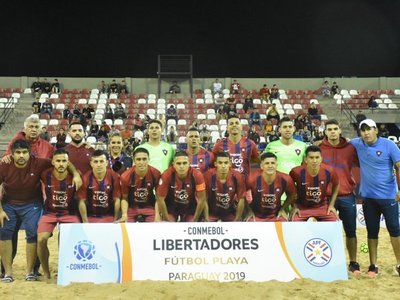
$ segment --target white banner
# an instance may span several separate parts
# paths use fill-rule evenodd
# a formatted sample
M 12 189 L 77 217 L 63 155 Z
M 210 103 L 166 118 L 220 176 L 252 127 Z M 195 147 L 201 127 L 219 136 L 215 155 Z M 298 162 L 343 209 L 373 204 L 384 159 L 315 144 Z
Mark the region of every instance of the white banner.
M 309 278 L 321 281 L 330 281 L 348 278 L 347 274 L 341 222 L 284 222 L 280 223 L 260 222 L 228 222 L 224 223 L 138 223 L 116 224 L 62 224 L 60 228 L 61 234 L 59 260 L 58 284 L 65 285 L 74 282 L 90 282 L 99 283 L 112 282 L 119 283 L 134 280 L 163 280 L 186 281 L 201 279 L 223 281 L 236 281 L 240 280 L 263 281 L 273 280 L 288 281 L 298 278 Z

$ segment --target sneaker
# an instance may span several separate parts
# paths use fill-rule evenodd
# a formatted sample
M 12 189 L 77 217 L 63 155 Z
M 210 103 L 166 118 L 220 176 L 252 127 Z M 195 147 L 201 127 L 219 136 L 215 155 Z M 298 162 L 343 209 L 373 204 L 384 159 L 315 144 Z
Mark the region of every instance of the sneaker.
M 360 269 L 359 263 L 352 261 L 351 261 L 348 268 L 348 271 L 354 275 L 359 275 L 361 274 Z
M 395 275 L 400 276 L 400 265 L 396 265 L 395 268 Z
M 4 276 L 1 280 L 1 282 L 6 283 L 10 283 L 14 281 L 14 278 L 12 276 L 8 275 L 4 275 Z
M 376 265 L 372 264 L 369 267 L 367 274 L 368 276 L 373 277 L 377 277 L 378 275 L 378 267 Z
M 38 281 L 38 280 L 37 276 L 33 273 L 30 273 L 26 275 L 25 280 L 28 281 Z

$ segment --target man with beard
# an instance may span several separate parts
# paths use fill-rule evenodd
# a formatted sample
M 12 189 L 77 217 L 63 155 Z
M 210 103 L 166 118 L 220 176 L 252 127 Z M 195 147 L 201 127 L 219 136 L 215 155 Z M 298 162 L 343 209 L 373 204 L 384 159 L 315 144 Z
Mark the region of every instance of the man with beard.
M 88 146 L 84 141 L 85 132 L 83 127 L 81 123 L 77 122 L 74 122 L 69 125 L 69 134 L 71 138 L 71 142 L 65 148 L 69 154 L 69 159 L 72 164 L 79 170 L 82 176 L 87 172 L 91 170 L 90 162 L 90 158 L 94 151 L 94 149 Z
M 5 270 L 4 278 L 1 281 L 8 283 L 14 280 L 12 276 L 13 248 L 12 241 L 15 231 L 19 229 L 19 225 L 23 223 L 26 233 L 27 246 L 26 251 L 27 254 L 26 281 L 36 281 L 38 276 L 34 272 L 34 265 L 36 256 L 37 240 L 37 225 L 42 212 L 43 200 L 40 183 L 41 173 L 52 165 L 49 159 L 39 158 L 30 155 L 30 147 L 28 142 L 24 140 L 17 140 L 11 145 L 12 157 L 11 155 L 12 162 L 8 164 L 4 163 L 0 164 L 0 185 L 3 185 L 4 193 L 0 203 L 0 254 Z M 72 166 L 69 166 L 69 171 L 74 174 L 73 182 L 76 188 L 79 188 L 82 182 L 80 176 Z
M 73 179 L 72 175 L 68 173 L 68 162 L 69 164 L 68 153 L 63 149 L 57 149 L 53 156 L 52 163 L 53 167 L 46 170 L 42 173 L 41 178 L 45 193 L 45 201 L 44 212 L 39 222 L 37 231 L 38 233 L 38 245 L 37 250 L 38 256 L 42 265 L 43 272 L 46 279 L 50 279 L 49 260 L 49 250 L 47 244 L 49 239 L 52 235 L 54 228 L 60 223 L 81 223 L 76 211 L 77 205 L 75 199 L 75 189 L 72 181 Z
M 188 147 L 186 151 L 189 157 L 190 165 L 193 168 L 200 170 L 200 172 L 204 174 L 208 169 L 213 167 L 214 161 L 214 154 L 200 146 L 200 134 L 197 128 L 192 127 L 188 130 L 187 135 L 187 143 Z

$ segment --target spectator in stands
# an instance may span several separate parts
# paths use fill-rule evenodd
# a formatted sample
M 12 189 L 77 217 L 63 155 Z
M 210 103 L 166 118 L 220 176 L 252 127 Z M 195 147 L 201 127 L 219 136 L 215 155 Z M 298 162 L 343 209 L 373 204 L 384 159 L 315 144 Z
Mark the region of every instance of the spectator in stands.
M 272 131 L 270 135 L 267 137 L 266 141 L 269 143 L 280 139 L 276 132 L 277 131 Z
M 51 103 L 50 104 L 47 98 L 46 99 L 44 103 L 43 102 L 40 109 L 40 113 L 41 115 L 46 114 L 48 114 L 50 119 L 52 118 L 53 107 Z
M 123 120 L 127 118 L 125 111 L 121 103 L 118 103 L 116 106 L 115 110 L 114 111 L 114 119 L 121 119 Z
M 216 118 L 218 121 L 222 119 L 226 119 L 226 114 L 224 110 L 224 106 L 222 105 L 221 105 L 217 108 L 216 113 Z
M 231 95 L 240 94 L 241 90 L 241 86 L 239 82 L 235 79 L 231 84 L 230 89 L 230 93 L 233 94 Z
M 177 82 L 178 81 L 173 81 L 173 82 L 169 89 L 168 93 L 173 94 L 177 94 L 181 93 L 181 89 Z
M 221 94 L 222 92 L 222 87 L 223 89 L 222 83 L 218 80 L 220 79 L 216 79 L 213 83 L 213 87 L 212 85 L 214 95 L 217 94 Z
M 304 142 L 303 137 L 302 135 L 303 131 L 302 129 L 297 129 L 296 127 L 296 130 L 293 135 L 293 138 L 302 142 Z
M 145 130 L 144 120 L 141 118 L 139 114 L 136 114 L 133 120 L 133 122 L 134 130 L 138 130 L 143 131 Z
M 108 139 L 108 132 L 105 127 L 104 125 L 101 125 L 99 130 L 97 134 L 97 140 L 103 142 L 103 143 L 107 143 Z
M 230 104 L 228 105 L 229 104 L 225 105 L 225 112 L 228 119 L 231 116 L 233 116 L 237 114 L 237 112 L 236 105 L 234 104 Z
M 178 119 L 177 111 L 174 105 L 172 103 L 167 110 L 166 113 L 166 120 L 168 124 L 168 120 L 171 119 L 175 120 L 177 123 Z
M 340 89 L 336 81 L 334 81 L 331 87 L 331 93 L 333 96 L 340 93 Z
M 133 137 L 133 133 L 132 130 L 131 130 L 125 126 L 122 126 L 120 127 L 121 131 L 120 129 L 120 134 L 123 140 L 125 139 L 129 140 Z
M 87 120 L 93 119 L 92 118 L 92 117 L 95 112 L 95 111 L 91 105 L 92 104 L 85 104 L 87 105 L 83 108 L 82 113 L 83 114 L 84 114 Z
M 390 134 L 390 132 L 389 130 L 386 126 L 386 124 L 382 123 L 379 125 L 378 134 L 379 137 L 388 138 Z
M 252 95 L 249 93 L 246 97 L 244 101 L 243 110 L 244 110 L 246 114 L 247 113 L 249 109 L 253 109 L 254 107 Z
M 60 127 L 59 130 L 59 131 L 56 137 L 56 145 L 55 145 L 57 149 L 58 149 L 62 148 L 66 146 L 66 136 L 67 138 L 64 128 Z
M 324 97 L 329 97 L 331 94 L 331 88 L 328 81 L 327 80 L 325 81 L 324 82 L 321 87 L 321 92 Z
M 255 144 L 258 145 L 260 141 L 260 136 L 257 129 L 257 126 L 254 125 L 250 127 L 248 132 L 247 135 L 247 136 L 250 140 L 254 141 Z
M 321 116 L 318 111 L 318 109 L 315 103 L 316 102 L 312 102 L 309 107 L 308 110 L 308 115 L 311 120 L 314 119 L 321 120 Z
M 78 121 L 79 121 L 82 113 L 80 108 L 78 104 L 75 104 L 74 107 L 72 114 L 72 118 L 77 120 Z
M 261 99 L 267 103 L 269 102 L 270 95 L 270 91 L 268 87 L 267 88 L 267 84 L 263 84 L 263 87 L 260 89 L 259 94 Z
M 47 127 L 45 126 L 43 126 L 40 135 L 39 133 L 39 137 L 47 141 L 48 142 L 50 142 L 51 137 L 48 131 L 47 132 Z
M 294 126 L 297 128 L 295 129 L 300 129 L 304 127 L 305 123 L 304 124 L 304 119 L 303 115 L 300 114 L 296 116 L 294 120 Z
M 364 120 L 367 119 L 366 115 L 361 111 L 363 110 L 359 110 L 355 117 L 356 119 L 357 125 L 357 129 L 359 128 L 359 124 Z
M 128 88 L 125 80 L 122 80 L 120 84 L 119 85 L 118 89 L 118 93 L 124 95 L 124 94 L 128 94 L 129 92 L 128 93 Z
M 42 92 L 42 85 L 40 81 L 40 79 L 38 76 L 35 81 L 32 83 L 31 87 L 33 94 L 34 92 L 35 97 L 41 96 L 40 95 Z
M 100 93 L 104 94 L 108 92 L 109 87 L 108 86 L 105 82 L 106 81 L 102 80 L 98 87 Z
M 107 103 L 105 108 L 104 119 L 109 119 L 114 120 L 114 111 L 108 103 Z
M 47 78 L 44 78 L 44 82 L 43 80 L 42 85 L 43 93 L 49 94 L 50 96 L 51 92 L 51 86 L 50 82 L 47 81 Z
M 207 124 L 206 124 L 204 120 L 201 125 L 199 127 L 200 141 L 203 147 L 207 149 L 208 147 L 208 145 L 211 141 L 211 133 L 209 129 Z
M 41 102 L 40 104 L 39 99 L 36 98 L 34 102 L 32 104 L 32 113 L 35 114 L 40 114 Z
M 259 112 L 255 109 L 250 109 L 249 112 L 248 122 L 250 126 L 257 125 L 261 127 L 261 123 L 260 116 Z
M 274 129 L 271 121 L 270 120 L 266 120 L 265 124 L 263 130 L 264 128 L 264 136 L 266 140 L 269 135 L 271 135 L 271 132 L 275 130 Z
M 110 124 L 109 126 L 108 123 L 105 121 L 103 121 L 102 124 L 103 127 L 104 125 L 104 128 L 107 133 L 108 134 L 111 130 Z
M 109 86 L 109 94 L 114 93 L 118 93 L 118 85 L 115 79 L 114 78 Z
M 165 114 L 159 114 L 158 113 L 157 118 L 162 124 L 163 128 L 166 128 L 166 119 Z
M 54 79 L 53 83 L 51 85 L 51 93 L 59 94 L 60 92 L 60 82 L 59 84 L 58 79 Z
M 175 129 L 175 126 L 170 126 L 167 134 L 167 141 L 172 144 L 177 143 L 178 137 L 177 138 L 177 133 Z
M 99 125 L 98 125 L 96 120 L 92 120 L 94 121 L 91 121 L 89 131 L 89 136 L 93 136 L 97 138 L 98 137 Z
M 376 108 L 378 107 L 378 103 L 376 101 L 376 97 L 373 95 L 372 95 L 369 100 L 368 103 L 368 107 L 372 109 Z
M 72 118 L 72 114 L 73 115 L 70 109 L 66 106 L 63 110 L 62 115 L 63 119 L 68 119 L 69 121 L 70 122 Z
M 271 90 L 270 99 L 278 99 L 280 94 L 279 91 L 279 86 L 278 88 L 277 84 L 273 84 L 273 87 L 272 85 Z
M 134 150 L 133 146 L 130 141 L 130 139 L 123 139 L 123 149 L 122 151 L 128 155 L 130 157 L 132 157 L 132 154 Z
M 271 120 L 274 126 L 274 121 L 276 125 L 278 122 L 279 124 L 280 117 L 279 113 L 276 107 L 276 103 L 273 103 L 267 111 L 267 120 Z
M 117 134 L 120 135 L 120 133 L 119 129 L 116 128 L 115 125 L 111 125 L 110 128 L 110 132 L 109 130 L 108 135 L 109 137 Z
M 312 132 L 307 128 L 309 127 L 305 126 L 303 128 L 302 134 L 303 140 L 305 143 L 309 143 L 312 142 Z

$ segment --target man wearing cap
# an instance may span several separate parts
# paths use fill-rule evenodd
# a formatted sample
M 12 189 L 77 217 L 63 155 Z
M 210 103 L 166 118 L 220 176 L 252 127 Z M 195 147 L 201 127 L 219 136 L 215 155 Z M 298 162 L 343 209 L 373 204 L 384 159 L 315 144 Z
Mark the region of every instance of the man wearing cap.
M 384 216 L 387 228 L 391 238 L 391 243 L 397 262 L 395 270 L 398 275 L 400 275 L 400 240 L 399 211 L 398 203 L 395 201 L 400 201 L 400 193 L 398 189 L 399 180 L 400 156 L 400 151 L 396 145 L 391 141 L 384 138 L 378 137 L 378 131 L 376 123 L 371 119 L 366 119 L 361 122 L 359 126 L 361 138 L 352 139 L 351 142 L 356 149 L 360 163 L 360 194 L 364 201 L 363 206 L 364 215 L 367 229 L 370 264 L 367 274 L 372 277 L 378 276 L 377 255 L 378 238 L 381 213 Z M 396 167 L 396 173 L 393 172 Z

